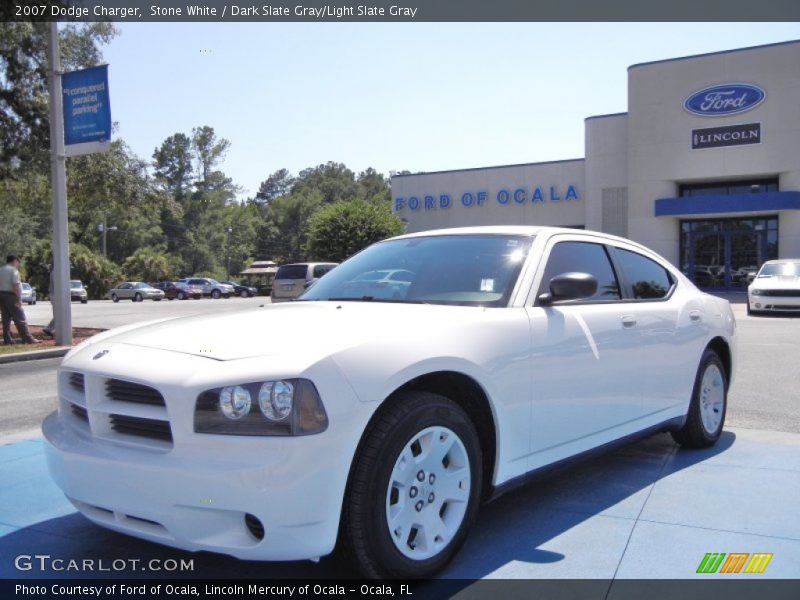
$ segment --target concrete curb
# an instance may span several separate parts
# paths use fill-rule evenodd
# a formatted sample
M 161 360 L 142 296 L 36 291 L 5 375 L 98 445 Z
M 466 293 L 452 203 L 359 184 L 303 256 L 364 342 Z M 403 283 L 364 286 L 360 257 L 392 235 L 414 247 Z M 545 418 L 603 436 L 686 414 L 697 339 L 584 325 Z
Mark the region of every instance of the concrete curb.
M 6 364 L 10 363 L 41 359 L 56 358 L 65 356 L 72 347 L 61 347 L 36 350 L 26 352 L 14 353 L 6 355 L 0 355 L 0 364 Z

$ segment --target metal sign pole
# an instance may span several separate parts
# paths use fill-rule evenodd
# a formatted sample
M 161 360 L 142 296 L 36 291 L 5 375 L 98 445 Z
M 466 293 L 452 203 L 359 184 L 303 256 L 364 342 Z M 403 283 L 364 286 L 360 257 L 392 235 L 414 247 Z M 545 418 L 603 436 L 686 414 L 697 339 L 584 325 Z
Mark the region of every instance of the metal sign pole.
M 70 272 L 65 161 L 62 84 L 57 22 L 49 23 L 50 29 L 48 40 L 48 64 L 50 107 L 51 177 L 53 201 L 53 247 L 54 289 L 50 293 L 55 321 L 55 340 L 57 345 L 72 346 L 72 331 L 70 293 L 69 288 Z

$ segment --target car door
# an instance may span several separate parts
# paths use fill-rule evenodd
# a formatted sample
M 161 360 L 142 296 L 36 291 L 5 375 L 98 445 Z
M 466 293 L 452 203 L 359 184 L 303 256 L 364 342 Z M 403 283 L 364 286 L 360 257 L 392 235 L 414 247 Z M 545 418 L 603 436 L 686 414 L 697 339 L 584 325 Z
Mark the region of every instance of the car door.
M 634 321 L 638 347 L 637 368 L 632 375 L 640 392 L 644 417 L 657 419 L 659 414 L 669 417 L 670 410 L 679 407 L 683 413 L 691 392 L 697 367 L 697 350 L 707 336 L 709 324 L 704 322 L 704 313 L 697 302 L 687 304 L 686 296 L 678 288 L 677 278 L 653 257 L 647 256 L 639 249 L 631 245 L 613 244 L 609 249 L 622 280 L 625 312 Z
M 119 286 L 117 292 L 117 296 L 121 299 L 130 299 L 132 296 L 132 284 L 128 283 L 124 283 Z
M 532 436 L 529 469 L 534 469 L 592 448 L 619 437 L 619 430 L 642 415 L 641 395 L 636 385 L 638 339 L 635 322 L 630 319 L 623 302 L 620 281 L 602 238 L 564 235 L 552 238 L 545 248 L 539 274 L 534 280 L 534 292 L 527 308 L 531 328 L 532 416 Z M 549 282 L 554 276 L 570 272 L 588 273 L 597 279 L 598 289 L 592 297 L 543 307 L 537 301 L 539 294 L 549 291 Z

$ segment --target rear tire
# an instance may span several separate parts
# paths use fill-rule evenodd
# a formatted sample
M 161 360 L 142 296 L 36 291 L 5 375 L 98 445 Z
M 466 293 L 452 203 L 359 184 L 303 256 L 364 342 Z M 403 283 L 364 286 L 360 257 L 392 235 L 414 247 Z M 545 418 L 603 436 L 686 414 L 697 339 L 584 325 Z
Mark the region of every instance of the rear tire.
M 211 293 L 211 297 L 214 299 L 218 299 L 221 297 L 221 293 L 218 289 L 214 289 Z
M 728 383 L 724 367 L 721 360 L 716 352 L 710 349 L 706 349 L 701 359 L 696 376 L 691 400 L 686 421 L 682 428 L 672 432 L 672 438 L 681 445 L 688 448 L 706 448 L 714 445 L 720 437 L 723 429 L 727 407 L 727 393 Z
M 86 304 L 88 303 L 88 299 L 82 299 L 81 302 L 82 304 Z
M 142 296 L 140 293 L 136 293 L 133 299 L 134 302 L 142 302 L 143 300 Z
M 118 296 L 116 294 L 112 294 L 111 297 L 112 301 L 115 303 L 117 303 L 119 300 Z
M 430 576 L 443 568 L 454 556 L 465 539 L 476 515 L 481 495 L 482 467 L 480 442 L 474 427 L 466 413 L 448 398 L 428 392 L 403 392 L 377 419 L 367 431 L 352 468 L 344 504 L 340 532 L 344 551 L 365 576 L 375 578 L 418 578 Z

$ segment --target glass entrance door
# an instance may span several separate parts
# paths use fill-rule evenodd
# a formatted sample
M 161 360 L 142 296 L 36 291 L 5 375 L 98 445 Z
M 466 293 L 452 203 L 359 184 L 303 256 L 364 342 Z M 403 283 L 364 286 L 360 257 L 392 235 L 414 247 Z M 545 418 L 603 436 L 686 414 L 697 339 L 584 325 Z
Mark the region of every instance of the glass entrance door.
M 763 262 L 777 257 L 777 217 L 765 218 L 712 220 L 702 221 L 686 221 L 681 223 L 681 269 L 700 288 L 717 291 L 745 291 L 748 284 L 748 274 L 757 271 Z

